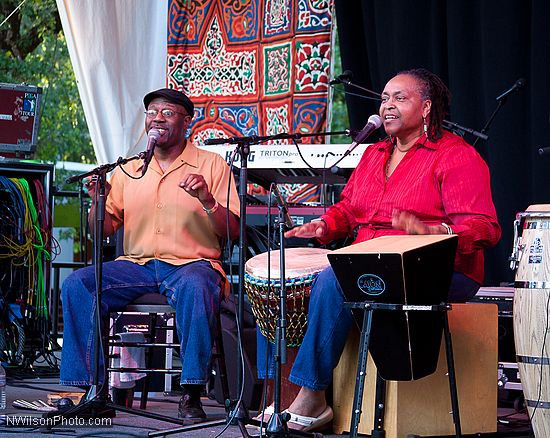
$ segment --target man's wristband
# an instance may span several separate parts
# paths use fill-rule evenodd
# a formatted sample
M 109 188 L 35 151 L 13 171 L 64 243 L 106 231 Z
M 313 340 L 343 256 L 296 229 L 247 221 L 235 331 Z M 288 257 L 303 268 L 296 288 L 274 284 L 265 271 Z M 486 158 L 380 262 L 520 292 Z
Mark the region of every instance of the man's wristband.
M 204 211 L 205 211 L 207 215 L 214 214 L 212 213 L 216 212 L 219 207 L 219 204 L 217 200 L 215 200 L 215 203 L 213 207 L 209 209 L 205 208 L 204 206 L 202 207 Z
M 448 235 L 451 235 L 455 234 L 451 227 L 447 224 L 443 222 L 440 224 L 445 228 Z

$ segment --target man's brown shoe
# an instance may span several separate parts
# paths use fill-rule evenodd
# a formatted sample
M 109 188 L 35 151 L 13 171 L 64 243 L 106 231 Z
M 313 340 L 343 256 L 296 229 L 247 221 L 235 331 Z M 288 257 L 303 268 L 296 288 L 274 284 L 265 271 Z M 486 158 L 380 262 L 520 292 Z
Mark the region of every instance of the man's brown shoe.
M 178 413 L 178 417 L 187 420 L 201 420 L 207 418 L 206 414 L 202 407 L 202 404 L 200 399 L 200 395 L 196 394 L 184 393 L 179 402 Z

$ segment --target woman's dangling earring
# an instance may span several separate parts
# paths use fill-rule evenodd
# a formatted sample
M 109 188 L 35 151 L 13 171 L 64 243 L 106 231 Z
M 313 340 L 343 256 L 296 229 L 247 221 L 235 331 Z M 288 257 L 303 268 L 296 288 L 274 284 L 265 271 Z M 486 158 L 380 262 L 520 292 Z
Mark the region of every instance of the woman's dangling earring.
M 426 123 L 426 119 L 423 115 L 422 120 L 423 118 L 423 129 L 425 134 L 427 134 L 428 128 L 428 127 Z

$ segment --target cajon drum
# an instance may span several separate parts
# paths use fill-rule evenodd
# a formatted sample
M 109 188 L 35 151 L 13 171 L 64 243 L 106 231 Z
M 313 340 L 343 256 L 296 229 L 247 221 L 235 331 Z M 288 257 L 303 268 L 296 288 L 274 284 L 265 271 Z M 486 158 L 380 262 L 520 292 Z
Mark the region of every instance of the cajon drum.
M 496 304 L 452 304 L 452 309 L 448 314 L 453 346 L 462 433 L 467 434 L 497 432 L 497 422 L 498 310 Z M 451 435 L 455 433 L 451 412 L 451 405 L 444 343 L 442 339 L 437 369 L 434 374 L 415 381 L 388 381 L 386 388 L 386 405 L 384 423 L 387 438 L 405 438 L 409 433 L 424 436 Z M 350 335 L 339 363 L 334 372 L 333 387 L 334 432 L 338 434 L 349 431 L 351 419 L 359 343 L 359 329 L 354 329 Z M 369 354 L 362 406 L 362 414 L 358 432 L 362 434 L 370 434 L 373 429 L 376 377 L 376 368 Z

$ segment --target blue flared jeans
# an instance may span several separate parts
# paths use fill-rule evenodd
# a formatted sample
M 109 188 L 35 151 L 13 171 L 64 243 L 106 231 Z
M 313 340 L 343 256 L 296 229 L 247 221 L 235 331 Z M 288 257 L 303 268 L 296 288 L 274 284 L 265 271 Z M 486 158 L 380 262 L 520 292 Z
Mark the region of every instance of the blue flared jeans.
M 103 264 L 101 303 L 101 316 L 105 317 L 111 312 L 123 309 L 127 304 L 147 293 L 159 293 L 166 296 L 170 305 L 176 310 L 176 327 L 181 346 L 182 371 L 181 376 L 181 384 L 205 384 L 208 378 L 208 371 L 217 325 L 223 280 L 221 275 L 206 261 L 199 261 L 179 266 L 172 265 L 158 260 L 152 260 L 142 266 L 128 261 L 111 261 Z M 91 266 L 74 271 L 63 283 L 61 294 L 64 326 L 60 376 L 61 384 L 77 386 L 92 384 L 95 363 L 93 359 L 96 298 L 95 267 Z M 98 384 L 104 383 L 105 365 L 100 347 Z
M 309 304 L 307 329 L 304 338 L 292 367 L 289 379 L 294 384 L 314 390 L 325 390 L 332 381 L 333 370 L 337 365 L 346 343 L 349 331 L 353 322 L 353 317 L 351 311 L 343 306 L 345 300 L 343 292 L 330 266 L 319 273 L 312 285 Z M 268 341 L 257 329 L 257 364 L 258 376 L 263 379 L 267 375 L 272 378 L 276 372 L 273 357 L 274 345 Z M 473 297 L 479 288 L 479 284 L 460 273 L 455 272 L 452 278 L 449 298 L 449 302 L 463 302 Z

